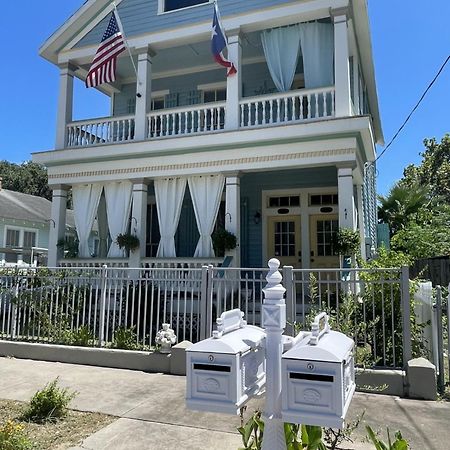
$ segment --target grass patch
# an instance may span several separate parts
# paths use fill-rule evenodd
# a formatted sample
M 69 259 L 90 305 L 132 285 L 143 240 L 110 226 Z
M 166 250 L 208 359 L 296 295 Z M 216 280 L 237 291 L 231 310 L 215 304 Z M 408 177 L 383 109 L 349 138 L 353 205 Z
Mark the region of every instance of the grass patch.
M 64 450 L 77 445 L 84 439 L 115 421 L 115 417 L 97 413 L 88 413 L 69 410 L 67 414 L 63 419 L 42 424 L 33 423 L 20 420 L 29 404 L 7 400 L 0 400 L 0 424 L 3 424 L 10 420 L 23 426 L 23 432 L 34 445 L 32 450 Z

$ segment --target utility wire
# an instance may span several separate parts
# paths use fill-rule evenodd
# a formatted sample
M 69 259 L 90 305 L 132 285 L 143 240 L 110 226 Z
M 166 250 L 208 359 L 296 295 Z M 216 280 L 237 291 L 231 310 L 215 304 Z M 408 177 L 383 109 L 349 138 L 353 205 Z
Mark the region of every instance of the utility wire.
M 424 92 L 418 101 L 405 120 L 401 126 L 387 145 L 380 154 L 375 160 L 373 164 L 375 164 L 386 152 L 393 143 L 398 136 L 406 125 L 425 97 L 429 91 L 443 71 L 445 67 L 450 60 L 450 54 L 444 62 L 433 79 L 429 84 Z

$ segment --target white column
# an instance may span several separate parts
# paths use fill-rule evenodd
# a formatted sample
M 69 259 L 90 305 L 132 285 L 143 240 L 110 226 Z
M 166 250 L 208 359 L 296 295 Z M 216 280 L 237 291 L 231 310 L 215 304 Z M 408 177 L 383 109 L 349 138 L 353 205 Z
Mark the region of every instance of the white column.
M 336 117 L 348 117 L 351 113 L 350 79 L 349 56 L 349 48 L 347 16 L 346 9 L 333 11 L 334 27 L 335 63 L 335 113 Z
M 227 92 L 226 109 L 225 130 L 235 130 L 239 128 L 240 124 L 240 107 L 239 103 L 242 96 L 242 53 L 241 38 L 239 33 L 237 33 L 228 37 L 228 59 L 233 62 L 237 70 L 236 74 L 227 77 Z
M 74 67 L 70 64 L 65 64 L 60 66 L 60 77 L 59 94 L 57 114 L 56 138 L 55 149 L 61 149 L 65 148 L 67 141 L 66 139 L 67 135 L 67 124 L 72 121 L 73 107 L 73 94 L 74 72 Z
M 146 242 L 147 220 L 148 189 L 147 183 L 141 180 L 133 184 L 132 199 L 132 210 L 131 229 L 131 233 L 136 235 L 139 238 L 140 244 L 139 250 L 130 253 L 130 262 L 129 260 L 130 267 L 140 267 L 141 258 L 146 257 Z
M 59 240 L 64 239 L 65 235 L 66 219 L 67 196 L 68 188 L 65 186 L 58 186 L 52 186 L 53 191 L 51 211 L 51 218 L 49 224 L 48 262 L 47 263 L 48 267 L 56 267 L 58 264 L 58 260 L 63 257 L 63 248 L 58 248 L 57 244 Z
M 349 228 L 355 231 L 356 227 L 355 210 L 355 205 L 352 168 L 338 168 L 338 191 L 339 213 L 339 228 Z
M 135 128 L 135 140 L 143 140 L 147 139 L 148 133 L 148 126 L 147 115 L 151 110 L 151 93 L 152 71 L 152 53 L 147 47 L 143 52 L 138 55 L 138 64 L 137 68 L 138 74 L 137 78 L 136 95 Z
M 282 387 L 281 359 L 283 351 L 282 336 L 286 323 L 286 307 L 284 298 L 285 288 L 281 285 L 282 277 L 278 269 L 280 264 L 279 260 L 275 259 L 271 259 L 268 264 L 269 266 L 269 272 L 266 278 L 268 283 L 263 290 L 264 294 L 264 300 L 262 310 L 262 326 L 266 333 L 266 339 L 265 343 L 266 353 L 266 397 L 263 416 L 265 424 L 264 435 L 262 445 L 262 450 L 286 450 L 286 444 L 284 430 L 284 425 L 281 414 L 282 400 L 281 394 Z
M 311 241 L 310 236 L 310 222 L 309 199 L 309 192 L 302 192 L 300 201 L 301 209 L 301 269 L 310 269 L 310 244 Z
M 225 189 L 226 190 L 225 197 L 225 229 L 235 235 L 237 239 L 237 244 L 235 249 L 226 252 L 227 256 L 233 256 L 232 267 L 240 267 L 240 231 L 241 227 L 240 208 L 240 178 L 237 176 L 230 176 L 226 178 Z
M 356 185 L 357 203 L 357 211 L 358 225 L 360 233 L 360 237 L 361 243 L 360 248 L 362 259 L 366 259 L 365 231 L 364 217 L 363 206 L 363 192 L 361 183 Z

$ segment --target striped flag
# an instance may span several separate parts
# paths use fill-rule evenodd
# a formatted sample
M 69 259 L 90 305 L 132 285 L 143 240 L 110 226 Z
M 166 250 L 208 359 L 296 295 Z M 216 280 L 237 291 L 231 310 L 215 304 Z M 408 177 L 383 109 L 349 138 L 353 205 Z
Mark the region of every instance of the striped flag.
M 117 22 L 114 11 L 104 34 L 101 42 L 87 76 L 86 81 L 86 88 L 95 87 L 105 83 L 113 83 L 116 79 L 116 67 L 118 55 L 126 49 L 125 42 Z
M 223 51 L 227 49 L 227 39 L 224 31 L 220 21 L 220 17 L 218 9 L 217 3 L 215 3 L 214 8 L 214 12 L 212 28 L 211 41 L 211 50 L 214 58 L 216 62 L 222 66 L 227 68 L 227 76 L 233 75 L 237 73 L 236 66 L 224 56 Z

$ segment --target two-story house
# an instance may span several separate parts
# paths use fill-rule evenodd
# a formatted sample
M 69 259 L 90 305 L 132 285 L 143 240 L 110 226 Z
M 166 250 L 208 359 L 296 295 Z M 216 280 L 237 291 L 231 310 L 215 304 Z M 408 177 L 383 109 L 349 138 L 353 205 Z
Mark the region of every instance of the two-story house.
M 277 256 L 282 263 L 302 268 L 338 266 L 332 243 L 334 234 L 340 226 L 360 230 L 363 256 L 376 242 L 375 169 L 375 144 L 383 142 L 378 106 L 366 0 L 220 0 L 219 7 L 228 39 L 228 58 L 237 67 L 237 74 L 229 76 L 213 59 L 210 48 L 213 8 L 210 0 L 115 0 L 133 61 L 127 51 L 118 58 L 116 81 L 97 88 L 111 100 L 111 116 L 72 121 L 74 77 L 84 81 L 114 7 L 110 0 L 89 0 L 43 44 L 39 54 L 61 69 L 55 150 L 33 154 L 33 161 L 46 164 L 53 193 L 52 214 L 56 227 L 51 229 L 48 264 L 55 265 L 61 256 L 55 244 L 64 232 L 67 191 L 72 188 L 75 219 L 80 242 L 80 257 L 89 257 L 86 242 L 96 217 L 110 244 L 107 254 L 110 258 L 123 256 L 114 242 L 117 235 L 130 229 L 140 238 L 140 251 L 133 253 L 131 264 L 138 265 L 145 257 L 184 257 L 213 258 L 211 234 L 218 222 L 237 236 L 238 247 L 233 251 L 233 266 L 264 267 L 268 258 Z

